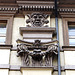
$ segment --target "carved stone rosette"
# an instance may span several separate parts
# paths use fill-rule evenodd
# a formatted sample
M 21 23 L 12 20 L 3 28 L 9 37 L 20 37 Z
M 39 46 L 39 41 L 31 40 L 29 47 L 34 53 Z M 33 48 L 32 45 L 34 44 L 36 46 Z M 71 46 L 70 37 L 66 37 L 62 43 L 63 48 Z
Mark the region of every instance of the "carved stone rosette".
M 57 55 L 57 45 L 53 44 L 54 41 L 50 42 L 48 44 L 47 43 L 43 43 L 40 40 L 35 40 L 35 42 L 32 43 L 31 42 L 22 41 L 23 42 L 22 44 L 21 43 L 17 45 L 17 56 L 20 56 L 22 59 L 23 60 L 23 65 L 25 65 L 25 66 L 51 66 L 51 62 L 52 62 L 52 56 Z M 21 41 L 21 40 L 20 40 Z

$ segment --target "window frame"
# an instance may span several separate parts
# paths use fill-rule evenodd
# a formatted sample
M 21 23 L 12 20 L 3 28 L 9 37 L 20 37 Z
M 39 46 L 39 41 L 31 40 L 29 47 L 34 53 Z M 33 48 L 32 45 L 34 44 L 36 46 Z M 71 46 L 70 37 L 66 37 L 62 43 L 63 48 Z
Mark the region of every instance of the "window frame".
M 75 22 L 75 18 L 63 18 L 63 25 L 62 23 L 63 29 L 63 37 L 64 41 L 62 42 L 64 42 L 64 46 L 71 46 L 69 44 L 69 40 L 68 27 L 68 22 Z
M 1 30 L 0 33 L 0 38 L 4 38 L 3 42 L 0 42 L 0 44 L 5 44 L 6 38 L 6 32 L 7 28 L 7 20 L 1 20 L 0 21 L 0 25 L 5 27 L 3 27 L 2 29 L 0 26 L 0 29 L 4 30 L 3 29 L 5 28 L 5 32 L 3 33 Z M 6 21 L 5 23 L 4 21 L 5 21 Z M 4 40 L 5 40 L 5 41 L 4 42 Z
M 75 46 L 75 41 L 74 43 L 75 39 L 75 22 L 70 22 L 69 26 L 68 27 L 69 39 L 69 45 L 71 46 Z M 72 43 L 72 41 L 73 41 L 73 42 Z
M 6 16 L 0 16 L 0 20 L 7 20 L 7 24 L 6 29 L 7 27 L 6 34 L 6 40 L 5 45 L 11 45 L 12 41 L 12 34 L 13 22 L 13 16 L 8 16 L 10 17 Z

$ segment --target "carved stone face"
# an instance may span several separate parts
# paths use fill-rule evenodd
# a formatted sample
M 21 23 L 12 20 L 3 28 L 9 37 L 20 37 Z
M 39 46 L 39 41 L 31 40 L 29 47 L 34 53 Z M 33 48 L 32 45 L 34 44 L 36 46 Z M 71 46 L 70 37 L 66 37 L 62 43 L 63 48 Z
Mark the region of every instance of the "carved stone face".
M 43 25 L 48 23 L 50 21 L 46 20 L 48 17 L 48 15 L 46 14 L 41 13 L 37 12 L 39 13 L 33 13 L 30 15 L 31 14 L 26 15 L 30 18 L 26 20 L 27 23 L 31 23 L 31 27 L 42 27 Z
M 44 25 L 44 18 L 43 14 L 37 13 L 31 16 L 32 20 L 32 25 L 36 27 L 42 27 L 40 26 Z

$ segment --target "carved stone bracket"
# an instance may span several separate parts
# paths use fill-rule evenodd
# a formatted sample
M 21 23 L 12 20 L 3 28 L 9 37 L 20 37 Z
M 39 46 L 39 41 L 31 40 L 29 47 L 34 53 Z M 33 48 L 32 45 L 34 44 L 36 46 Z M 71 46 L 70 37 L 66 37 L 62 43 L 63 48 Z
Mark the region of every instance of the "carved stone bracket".
M 21 56 L 19 57 L 23 58 L 23 65 L 28 66 L 51 66 L 52 59 L 51 61 L 52 57 L 52 56 L 57 55 L 57 45 L 53 44 L 53 43 L 57 41 L 47 42 L 49 43 L 43 43 L 39 40 L 35 40 L 35 42 L 33 42 L 33 43 L 19 40 L 17 40 L 17 42 L 20 41 L 21 43 L 17 45 L 17 56 Z M 23 42 L 23 43 L 22 44 L 22 42 Z

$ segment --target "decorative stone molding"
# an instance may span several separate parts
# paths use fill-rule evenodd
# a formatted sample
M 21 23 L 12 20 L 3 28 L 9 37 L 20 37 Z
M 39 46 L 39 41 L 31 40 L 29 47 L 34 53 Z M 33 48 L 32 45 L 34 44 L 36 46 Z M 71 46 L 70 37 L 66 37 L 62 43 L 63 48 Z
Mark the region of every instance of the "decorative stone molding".
M 6 11 L 6 12 L 10 11 L 10 12 L 14 11 L 18 12 L 19 11 L 26 11 L 24 12 L 29 11 L 42 11 L 46 12 L 47 11 L 48 12 L 49 10 L 49 15 L 51 11 L 52 13 L 54 9 L 54 1 L 16 1 L 16 3 L 9 3 L 11 4 L 5 3 L 7 4 L 3 3 L 0 3 L 0 12 L 2 12 Z M 65 13 L 63 12 L 70 13 L 75 13 L 75 3 L 74 5 L 75 2 L 73 1 L 67 1 L 63 2 L 65 1 L 61 2 L 63 1 L 58 1 L 58 12 L 62 13 L 60 12 Z M 68 2 L 69 2 L 69 3 L 68 4 Z
M 48 11 L 46 10 L 50 11 L 52 8 L 53 10 L 54 4 L 54 2 L 49 2 L 51 1 L 47 2 L 49 1 L 17 1 L 18 6 L 22 9 L 27 10 L 31 10 L 35 11 L 33 10 L 37 11 L 41 10 L 46 11 L 44 10 Z
M 24 43 L 21 43 L 17 45 L 17 51 L 18 55 L 17 56 L 23 57 L 23 62 L 24 64 L 22 65 L 29 66 L 52 66 L 52 62 L 51 64 L 52 60 L 52 56 L 57 55 L 57 45 L 53 44 L 52 45 L 53 41 L 51 42 L 48 43 L 50 44 L 44 43 L 46 44 L 43 43 L 39 40 L 35 40 L 35 42 L 31 43 L 30 41 L 27 45 L 26 43 L 28 42 L 24 41 Z M 23 41 L 17 40 L 17 42 L 21 42 Z M 44 51 L 45 52 L 42 51 L 43 49 Z M 56 41 L 55 40 L 55 42 L 56 42 Z
M 23 38 L 23 40 L 27 41 L 32 42 L 34 42 L 34 40 L 38 39 L 42 41 L 42 42 L 46 42 L 51 41 L 53 36 L 55 32 L 55 28 L 43 27 L 20 27 L 20 33 L 22 34 Z M 30 40 L 31 40 L 32 41 L 30 41 Z
M 49 32 L 54 33 L 55 32 L 55 28 L 53 27 L 20 27 L 20 33 L 23 34 L 26 32 Z
M 47 14 L 42 13 L 38 12 L 36 12 L 34 13 L 30 14 L 32 15 L 28 14 L 26 15 L 30 18 L 26 20 L 27 23 L 31 23 L 31 26 L 29 25 L 26 26 L 28 27 L 48 27 L 48 25 L 43 26 L 45 25 L 44 24 L 50 23 L 49 22 L 47 19 L 49 15 Z

